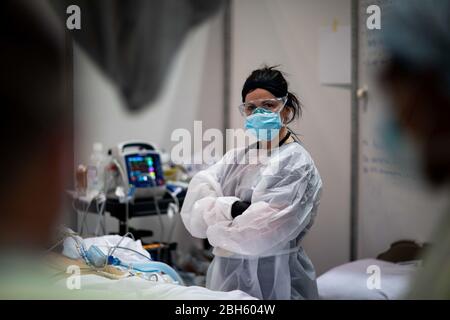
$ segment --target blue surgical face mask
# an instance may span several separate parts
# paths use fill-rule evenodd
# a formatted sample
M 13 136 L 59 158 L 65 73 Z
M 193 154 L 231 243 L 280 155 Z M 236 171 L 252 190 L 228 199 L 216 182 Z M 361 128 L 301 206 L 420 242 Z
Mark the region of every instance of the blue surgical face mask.
M 279 130 L 283 127 L 279 112 L 273 112 L 266 110 L 262 108 L 257 108 L 252 114 L 246 118 L 245 129 L 256 137 L 260 141 L 271 141 L 279 134 Z
M 385 150 L 387 156 L 392 163 L 401 174 L 418 179 L 422 179 L 421 168 L 422 167 L 417 145 L 401 127 L 400 125 L 393 115 L 388 112 L 386 116 L 382 121 L 379 127 L 382 136 L 380 136 L 382 143 L 381 147 Z

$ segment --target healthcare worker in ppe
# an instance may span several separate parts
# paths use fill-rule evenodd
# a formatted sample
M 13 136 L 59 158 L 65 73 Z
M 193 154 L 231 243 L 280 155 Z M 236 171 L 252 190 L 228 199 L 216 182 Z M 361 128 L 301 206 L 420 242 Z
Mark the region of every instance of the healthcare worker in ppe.
M 449 190 L 450 178 L 450 0 L 397 0 L 393 4 L 382 30 L 384 48 L 388 58 L 379 80 L 385 92 L 390 99 L 389 110 L 394 119 L 387 127 L 391 128 L 385 138 L 390 151 L 404 152 L 397 163 L 402 169 L 406 166 L 414 168 L 434 191 Z M 407 298 L 416 299 L 450 299 L 450 208 L 440 219 L 432 233 L 431 244 L 422 257 L 424 267 L 419 270 L 410 287 L 411 291 Z M 437 212 L 424 212 L 424 216 L 436 216 Z
M 190 184 L 181 213 L 182 219 L 187 229 L 194 237 L 207 239 L 214 248 L 215 257 L 208 270 L 206 285 L 209 289 L 221 291 L 241 290 L 259 299 L 318 299 L 314 267 L 301 246 L 301 242 L 313 223 L 319 201 L 322 184 L 319 173 L 310 155 L 285 125 L 301 113 L 299 100 L 288 89 L 288 85 L 282 73 L 274 68 L 265 67 L 252 73 L 246 81 L 242 91 L 243 104 L 239 108 L 246 121 L 246 129 L 258 137 L 258 142 L 241 149 L 232 149 L 219 162 L 194 176 Z M 252 157 L 262 150 L 268 151 L 266 161 L 252 161 Z

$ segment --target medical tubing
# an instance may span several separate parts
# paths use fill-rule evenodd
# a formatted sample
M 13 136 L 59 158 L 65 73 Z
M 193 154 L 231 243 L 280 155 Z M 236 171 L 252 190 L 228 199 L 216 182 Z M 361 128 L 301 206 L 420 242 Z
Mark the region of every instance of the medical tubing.
M 129 222 L 129 203 L 130 199 L 128 198 L 128 194 L 126 197 L 125 210 L 126 208 L 125 213 L 125 230 L 127 234 L 129 230 L 128 224 Z
M 99 203 L 98 198 L 96 202 L 97 211 L 100 217 L 97 224 L 95 231 L 95 236 L 98 236 L 98 230 L 100 225 L 104 226 L 103 227 L 103 233 L 105 236 L 106 232 L 106 219 L 105 214 L 106 198 L 105 200 L 101 202 L 101 206 L 99 210 Z
M 117 169 L 118 169 L 122 179 L 122 181 L 125 187 L 126 185 L 127 187 L 127 180 L 128 180 L 126 175 L 119 162 L 115 159 L 111 160 L 113 161 L 114 165 L 116 165 Z
M 70 232 L 64 231 L 62 233 L 63 238 L 59 240 L 53 245 L 48 249 L 44 252 L 46 253 L 50 252 L 54 249 L 59 245 L 65 241 L 68 237 L 72 237 L 70 238 L 74 239 L 78 246 L 77 247 L 78 250 L 80 248 L 78 247 L 80 244 L 78 240 L 75 236 L 79 235 L 78 234 L 74 232 Z
M 132 233 L 131 232 L 127 232 L 120 240 L 115 246 L 111 247 L 109 251 L 108 252 L 107 257 L 112 256 L 112 255 L 115 251 L 120 245 L 127 236 L 130 235 L 133 240 L 135 240 L 135 239 Z
M 178 198 L 173 193 L 168 190 L 167 189 L 167 193 L 171 196 L 175 203 L 176 209 L 176 211 L 173 218 L 171 229 L 170 229 L 167 242 L 169 243 L 172 241 L 173 237 L 173 235 L 177 221 L 177 217 L 180 211 L 180 207 Z
M 175 208 L 174 211 L 175 209 L 174 217 L 173 215 L 171 226 L 167 239 L 167 243 L 170 244 L 173 239 L 173 235 L 177 222 L 177 218 L 179 211 L 179 209 Z
M 155 206 L 159 220 L 161 229 L 160 239 L 162 239 L 159 241 L 164 241 L 165 232 L 164 225 L 161 212 L 159 207 L 158 202 L 155 196 L 153 197 L 155 205 Z
M 117 249 L 127 250 L 135 253 L 149 260 L 150 261 L 154 261 L 150 258 L 152 257 L 149 257 L 138 251 L 130 248 L 118 246 L 116 246 L 116 250 Z
M 134 241 L 134 236 L 130 233 L 125 234 L 118 243 L 114 246 L 109 248 L 105 266 L 100 268 L 96 267 L 91 264 L 87 258 L 85 249 L 83 243 L 79 243 L 79 240 L 74 236 L 78 233 L 65 233 L 67 237 L 73 238 L 77 244 L 77 248 L 81 256 L 88 266 L 96 271 L 104 270 L 108 264 L 108 260 L 114 251 L 118 249 L 127 250 L 137 254 L 149 260 L 146 264 L 150 264 L 150 267 L 155 269 L 147 272 L 161 272 L 166 274 L 181 285 L 185 285 L 183 279 L 179 275 L 173 268 L 168 265 L 164 263 L 151 260 L 151 258 L 133 249 L 125 247 L 121 247 L 120 244 L 129 234 Z M 127 268 L 131 268 L 132 270 L 141 271 L 133 268 L 133 264 L 128 265 L 121 262 L 120 261 L 120 265 Z M 59 240 L 55 245 L 51 247 L 48 251 L 51 251 L 55 247 L 61 243 Z
M 49 253 L 50 252 L 54 249 L 59 245 L 65 241 L 65 238 L 58 240 L 57 242 L 48 249 L 44 252 L 46 253 Z
M 124 247 L 119 246 L 120 242 L 124 239 L 125 235 L 118 244 L 112 247 L 111 246 L 109 251 L 118 249 L 127 250 L 137 254 L 149 260 L 149 262 L 146 262 L 146 267 L 150 266 L 154 270 L 144 271 L 149 273 L 152 272 L 162 272 L 170 276 L 173 280 L 178 282 L 182 285 L 184 285 L 184 282 L 177 272 L 173 268 L 166 264 L 161 262 L 154 261 L 150 258 L 140 252 L 130 248 Z M 122 262 L 118 259 L 120 266 L 141 272 L 145 272 L 133 267 L 133 263 L 128 264 Z M 92 267 L 96 269 L 102 269 L 88 264 Z M 107 261 L 112 255 L 108 254 Z
M 172 278 L 175 281 L 179 282 L 179 284 L 184 285 L 184 282 L 177 272 L 171 267 L 168 265 L 164 263 L 155 261 L 151 261 L 146 263 L 146 267 L 149 267 L 153 269 L 144 272 L 162 272 L 166 274 Z M 133 264 L 125 264 L 121 262 L 121 266 L 129 268 L 133 270 L 143 272 L 143 271 L 133 267 Z
M 86 225 L 86 229 L 88 234 L 89 234 L 89 230 L 86 223 L 87 213 L 88 215 L 89 208 L 94 200 L 95 198 L 94 196 L 88 203 L 86 209 L 82 211 L 82 218 L 80 234 L 83 234 L 85 223 Z M 75 210 L 78 212 L 78 209 Z
M 106 197 L 110 184 L 107 184 L 108 180 L 108 179 L 105 171 L 104 178 L 104 182 L 103 186 L 104 186 L 103 194 L 105 195 L 105 199 L 101 204 L 101 209 L 99 209 L 98 204 L 98 198 L 97 201 L 97 211 L 100 216 L 100 218 L 97 224 L 95 232 L 95 236 L 99 235 L 98 234 L 98 229 L 101 221 L 102 221 L 103 229 L 103 234 L 106 235 L 106 216 L 105 212 L 106 202 Z
M 108 253 L 106 254 L 106 258 L 105 265 L 102 267 L 97 267 L 92 265 L 86 255 L 87 251 L 84 247 L 82 243 L 81 245 L 81 249 L 79 249 L 80 254 L 87 264 L 91 267 L 96 270 L 105 270 L 108 264 L 108 260 L 109 258 L 115 251 L 120 245 L 125 238 L 129 235 L 130 235 L 133 240 L 135 240 L 133 235 L 132 234 L 128 232 L 123 236 L 115 246 L 109 247 Z

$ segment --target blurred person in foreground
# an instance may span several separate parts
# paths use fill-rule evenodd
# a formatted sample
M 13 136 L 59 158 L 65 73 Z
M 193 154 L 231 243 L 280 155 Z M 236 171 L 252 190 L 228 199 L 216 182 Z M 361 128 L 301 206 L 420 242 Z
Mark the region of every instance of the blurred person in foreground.
M 425 177 L 432 186 L 441 188 L 448 187 L 450 180 L 450 0 L 400 0 L 395 2 L 393 11 L 382 28 L 384 43 L 390 61 L 383 71 L 381 79 L 382 84 L 392 103 L 391 111 L 398 125 L 399 141 L 398 149 L 408 140 L 412 139 L 416 151 L 412 161 L 418 160 Z M 448 212 L 437 227 L 431 247 L 424 255 L 424 268 L 413 283 L 412 291 L 409 297 L 415 299 L 450 299 L 450 212 Z
M 57 21 L 44 1 L 30 1 L 17 0 L 0 2 L 0 91 L 1 107 L 0 124 L 3 150 L 0 159 L 2 171 L 0 183 L 0 297 L 15 297 L 19 298 L 44 297 L 42 283 L 39 275 L 42 266 L 40 258 L 51 243 L 62 206 L 63 192 L 66 186 L 67 174 L 71 172 L 70 161 L 71 138 L 69 131 L 70 118 L 68 114 L 67 73 L 65 62 L 64 33 L 61 23 Z
M 175 284 L 160 289 L 146 280 L 136 283 L 139 277 L 125 277 L 113 285 L 107 277 L 91 282 L 71 282 L 69 277 L 85 274 L 97 274 L 98 270 L 80 261 L 67 259 L 53 252 L 59 242 L 54 239 L 58 236 L 57 227 L 61 222 L 64 196 L 72 170 L 72 118 L 70 105 L 71 77 L 70 55 L 66 55 L 66 41 L 73 41 L 65 35 L 65 23 L 58 18 L 46 0 L 2 0 L 0 4 L 0 90 L 1 108 L 0 123 L 2 142 L 0 185 L 0 299 L 168 299 L 186 299 L 186 288 Z M 188 292 L 190 300 L 209 296 L 209 290 L 198 288 Z M 229 299 L 237 294 L 216 295 L 216 299 Z M 79 273 L 67 270 L 69 266 L 79 267 Z M 164 294 L 164 290 L 170 290 L 170 296 Z M 68 232 L 64 230 L 64 236 L 68 236 Z

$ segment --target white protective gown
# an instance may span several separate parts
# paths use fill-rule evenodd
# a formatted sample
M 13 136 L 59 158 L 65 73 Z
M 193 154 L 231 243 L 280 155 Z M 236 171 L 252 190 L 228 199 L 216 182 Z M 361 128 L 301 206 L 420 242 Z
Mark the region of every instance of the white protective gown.
M 228 291 L 238 289 L 260 299 L 314 299 L 318 298 L 314 267 L 300 245 L 301 241 L 312 225 L 319 202 L 322 185 L 321 178 L 308 152 L 298 143 L 289 143 L 273 150 L 267 160 L 257 163 L 254 149 L 232 149 L 216 164 L 194 176 L 190 184 L 181 212 L 181 216 L 185 226 L 192 236 L 199 238 L 208 238 L 209 242 L 214 248 L 215 257 L 208 270 L 206 287 L 213 290 Z M 231 215 L 231 205 L 238 200 L 252 203 L 242 215 L 233 219 Z

